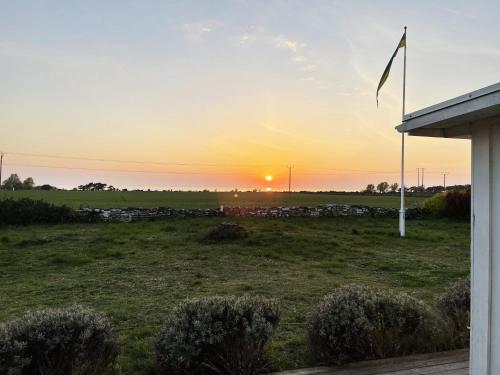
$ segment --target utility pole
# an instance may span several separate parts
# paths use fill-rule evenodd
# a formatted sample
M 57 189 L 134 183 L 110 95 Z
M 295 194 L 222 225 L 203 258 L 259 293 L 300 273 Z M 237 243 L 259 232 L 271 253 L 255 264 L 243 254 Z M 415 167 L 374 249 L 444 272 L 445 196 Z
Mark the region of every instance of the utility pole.
M 424 188 L 424 173 L 425 169 L 423 167 L 422 169 L 422 174 L 421 183 L 421 187 Z
M 418 181 L 417 186 L 420 187 L 420 168 L 417 168 Z
M 448 173 L 447 172 L 443 172 L 443 180 L 444 192 L 446 192 L 446 177 Z
M 2 176 L 3 160 L 4 154 L 2 151 L 0 154 L 0 188 L 1 190 Z
M 292 167 L 290 164 L 288 167 L 289 171 L 288 186 L 288 192 L 290 195 L 291 191 L 291 175 Z

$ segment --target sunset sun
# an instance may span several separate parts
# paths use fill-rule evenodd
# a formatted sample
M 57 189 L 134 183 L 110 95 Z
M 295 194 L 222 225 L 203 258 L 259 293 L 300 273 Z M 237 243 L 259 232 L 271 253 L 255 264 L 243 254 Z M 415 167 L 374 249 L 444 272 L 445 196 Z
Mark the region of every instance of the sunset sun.
M 266 181 L 272 181 L 273 180 L 273 176 L 271 175 L 266 175 L 265 178 Z

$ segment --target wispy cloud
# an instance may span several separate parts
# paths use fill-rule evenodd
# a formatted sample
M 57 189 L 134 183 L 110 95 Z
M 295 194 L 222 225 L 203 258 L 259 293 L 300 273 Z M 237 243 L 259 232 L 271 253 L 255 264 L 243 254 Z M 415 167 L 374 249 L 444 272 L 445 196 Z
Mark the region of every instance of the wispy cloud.
M 294 55 L 293 57 L 292 55 L 291 61 L 295 63 L 304 63 L 308 61 L 307 57 L 300 55 Z
M 222 26 L 221 22 L 213 21 L 209 21 L 207 22 L 203 22 L 185 23 L 181 26 L 185 36 L 188 40 L 197 42 L 203 40 L 206 36 Z
M 242 44 L 250 44 L 254 43 L 257 39 L 256 35 L 248 33 L 244 33 L 239 39 L 239 43 Z
M 290 38 L 283 35 L 279 35 L 277 36 L 271 36 L 267 38 L 269 43 L 273 46 L 277 48 L 284 49 L 294 52 L 294 53 L 300 51 L 298 50 L 306 46 L 305 43 L 302 43 L 296 40 Z
M 270 33 L 260 28 L 256 28 L 251 30 L 244 33 L 238 37 L 239 44 L 246 45 L 255 44 L 259 43 L 265 45 L 275 48 L 289 51 L 293 53 L 297 53 L 307 45 L 305 43 L 295 39 L 282 34 L 276 34 Z
M 311 82 L 321 89 L 325 89 L 328 87 L 317 77 L 313 76 L 314 72 L 320 70 L 321 65 L 321 61 L 318 60 L 304 41 L 282 34 L 276 34 L 270 33 L 263 29 L 259 28 L 244 33 L 237 38 L 239 45 L 260 45 L 282 50 L 289 63 L 295 65 L 302 74 L 307 74 L 307 77 L 298 78 L 297 81 L 302 82 Z

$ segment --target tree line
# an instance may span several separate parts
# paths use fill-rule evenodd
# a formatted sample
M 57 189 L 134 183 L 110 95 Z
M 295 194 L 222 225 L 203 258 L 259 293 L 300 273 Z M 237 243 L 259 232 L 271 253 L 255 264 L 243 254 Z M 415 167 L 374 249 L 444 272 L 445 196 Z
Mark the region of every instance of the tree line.
M 90 183 L 82 185 L 77 186 L 77 190 L 84 191 L 113 191 L 120 190 L 111 185 L 108 186 L 108 184 L 99 182 L 93 183 L 95 182 L 90 182 Z
M 33 189 L 44 190 L 51 190 L 56 189 L 55 187 L 47 184 L 36 186 L 34 181 L 32 177 L 28 177 L 23 180 L 15 173 L 13 173 L 5 180 L 1 184 L 1 189 L 8 190 L 29 190 Z
M 436 186 L 431 186 L 427 187 L 421 186 L 413 186 L 405 188 L 405 192 L 416 193 L 426 193 L 433 194 L 442 192 L 446 191 L 457 190 L 470 191 L 471 185 L 454 185 L 445 187 L 440 185 Z M 368 194 L 373 194 L 378 193 L 382 194 L 387 193 L 397 193 L 401 191 L 398 183 L 389 184 L 388 182 L 381 182 L 376 186 L 373 184 L 368 184 L 366 188 L 361 192 Z

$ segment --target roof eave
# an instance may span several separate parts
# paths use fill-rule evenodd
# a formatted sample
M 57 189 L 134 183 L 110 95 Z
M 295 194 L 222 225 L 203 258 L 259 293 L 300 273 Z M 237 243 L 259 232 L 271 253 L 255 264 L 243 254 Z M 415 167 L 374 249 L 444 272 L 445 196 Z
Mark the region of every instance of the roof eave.
M 396 130 L 401 133 L 407 133 L 414 135 L 442 137 L 456 137 L 461 138 L 470 136 L 471 124 L 488 119 L 500 116 L 500 83 L 476 91 L 421 110 L 404 116 L 404 122 L 396 127 Z

